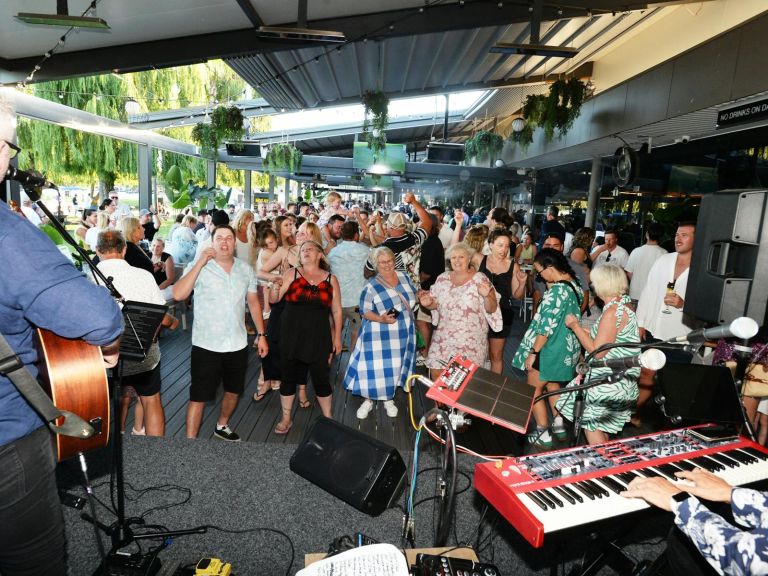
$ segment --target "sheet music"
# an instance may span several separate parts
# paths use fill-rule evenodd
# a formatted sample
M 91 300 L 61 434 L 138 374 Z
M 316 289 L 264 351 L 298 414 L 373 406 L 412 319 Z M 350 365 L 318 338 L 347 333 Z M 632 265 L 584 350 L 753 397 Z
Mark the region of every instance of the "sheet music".
M 379 543 L 355 548 L 316 562 L 298 572 L 296 576 L 409 576 L 408 564 L 404 554 L 396 547 L 390 544 L 383 544 Z

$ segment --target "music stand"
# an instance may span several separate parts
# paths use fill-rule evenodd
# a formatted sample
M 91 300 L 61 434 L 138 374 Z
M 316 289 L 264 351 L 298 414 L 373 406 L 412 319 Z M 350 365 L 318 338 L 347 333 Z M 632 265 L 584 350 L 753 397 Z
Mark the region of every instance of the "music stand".
M 112 430 L 117 499 L 116 512 L 116 521 L 108 527 L 86 514 L 81 515 L 85 520 L 93 523 L 111 538 L 112 546 L 109 553 L 94 573 L 94 576 L 114 573 L 109 567 L 122 568 L 125 563 L 125 557 L 117 558 L 116 552 L 138 539 L 153 538 L 191 534 L 205 533 L 206 529 L 181 530 L 143 534 L 134 534 L 125 518 L 125 498 L 122 441 L 122 436 L 118 423 L 121 405 L 121 384 L 124 359 L 142 360 L 146 357 L 168 309 L 166 305 L 126 301 L 122 310 L 125 322 L 125 328 L 120 345 L 118 365 L 113 370 L 112 408 L 113 412 L 113 425 Z M 155 554 L 141 561 L 147 575 L 156 574 L 160 568 L 160 563 Z
M 744 420 L 741 404 L 730 368 L 722 366 L 709 366 L 693 364 L 680 364 L 670 363 L 658 372 L 658 382 L 661 395 L 659 402 L 665 415 L 676 424 L 687 422 L 692 423 L 710 422 L 728 425 L 742 424 Z

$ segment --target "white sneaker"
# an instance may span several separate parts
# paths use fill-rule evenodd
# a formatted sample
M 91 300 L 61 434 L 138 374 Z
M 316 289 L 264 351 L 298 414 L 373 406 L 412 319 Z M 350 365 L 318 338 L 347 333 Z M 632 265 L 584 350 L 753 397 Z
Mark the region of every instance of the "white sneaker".
M 394 400 L 388 400 L 384 401 L 384 405 L 387 416 L 391 418 L 395 418 L 398 414 L 398 409 L 395 404 Z
M 369 414 L 373 408 L 374 404 L 372 400 L 366 399 L 357 410 L 356 415 L 358 419 L 365 419 Z

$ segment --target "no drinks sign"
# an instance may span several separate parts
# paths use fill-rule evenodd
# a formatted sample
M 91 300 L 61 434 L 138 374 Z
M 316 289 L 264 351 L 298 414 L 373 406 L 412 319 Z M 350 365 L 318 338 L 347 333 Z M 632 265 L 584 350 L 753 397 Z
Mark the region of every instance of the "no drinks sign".
M 732 125 L 753 122 L 768 117 L 768 99 L 764 99 L 721 110 L 718 113 L 716 128 L 721 128 Z

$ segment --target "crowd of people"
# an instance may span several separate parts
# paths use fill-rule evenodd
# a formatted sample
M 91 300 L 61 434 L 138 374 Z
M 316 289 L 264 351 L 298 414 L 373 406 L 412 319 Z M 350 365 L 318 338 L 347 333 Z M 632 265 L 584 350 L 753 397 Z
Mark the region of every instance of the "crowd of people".
M 84 246 L 95 251 L 100 269 L 127 299 L 146 303 L 191 302 L 194 308 L 186 432 L 190 439 L 198 436 L 204 408 L 222 386 L 224 392 L 214 433 L 219 440 L 240 441 L 229 422 L 243 392 L 250 354 L 261 357 L 261 375 L 253 401 L 258 403 L 274 390 L 280 393 L 281 416 L 273 432 L 282 436 L 291 430 L 295 410 L 312 406 L 306 388 L 310 381 L 323 416 L 332 417 L 333 388 L 328 373 L 332 359 L 346 349 L 351 351 L 342 386 L 361 398 L 356 417 L 366 419 L 380 401 L 387 416 L 397 417 L 396 394 L 420 363 L 436 378 L 447 361 L 459 354 L 500 374 L 504 368 L 503 351 L 513 320 L 513 302 L 531 294 L 535 310 L 512 361 L 537 392 L 560 391 L 546 403 L 535 403 L 531 444 L 545 448 L 567 433 L 567 424 L 577 416 L 570 388 L 583 382 L 575 367 L 582 357 L 607 344 L 620 344 L 595 356 L 609 359 L 638 353 L 620 345 L 641 340 L 651 343 L 688 333 L 697 323 L 683 314 L 696 229 L 694 221 L 678 222 L 672 253 L 660 247 L 663 231 L 654 223 L 646 227 L 645 244 L 630 251 L 622 247 L 617 230 L 565 229 L 554 206 L 537 232 L 501 206 L 484 215 L 424 206 L 409 192 L 398 210 L 344 205 L 340 194 L 329 192 L 319 210 L 305 202 L 286 206 L 260 204 L 256 210 L 203 210 L 181 214 L 165 239 L 158 234 L 163 223 L 156 211 L 141 210 L 137 218 L 113 191 L 100 206 L 85 208 L 74 233 Z M 0 292 L 0 323 L 3 335 L 34 377 L 37 372 L 32 333 L 37 326 L 102 347 L 106 367 L 115 366 L 117 345 L 123 326 L 119 306 L 108 293 L 79 273 L 35 227 L 44 223 L 26 203 L 16 215 L 0 201 L 0 260 L 5 271 Z M 43 422 L 7 376 L 0 373 L 0 462 L 9 480 L 0 491 L 0 572 L 21 573 L 29 566 L 45 574 L 65 574 L 63 523 L 57 497 L 50 437 Z M 722 572 L 765 571 L 765 495 L 732 487 L 701 470 L 679 473 L 687 485 L 643 477 L 631 482 L 624 496 L 643 498 L 674 513 L 678 525 L 708 562 Z M 649 395 L 654 375 L 647 369 L 630 369 L 618 379 L 587 391 L 582 423 L 588 443 L 597 443 L 622 430 Z M 165 424 L 161 397 L 161 351 L 155 342 L 143 361 L 125 361 L 120 376 L 127 391 L 120 420 L 124 426 L 129 405 L 138 397 L 132 433 L 163 436 Z M 19 150 L 13 144 L 16 120 L 8 107 L 0 103 L 0 174 Z M 736 518 L 751 528 L 743 532 L 702 507 L 699 498 L 730 503 Z M 691 362 L 691 354 L 680 351 L 673 361 Z M 167 314 L 162 325 L 173 329 L 176 320 Z M 596 368 L 590 376 L 599 377 L 607 368 Z M 346 326 L 350 345 L 341 341 Z

